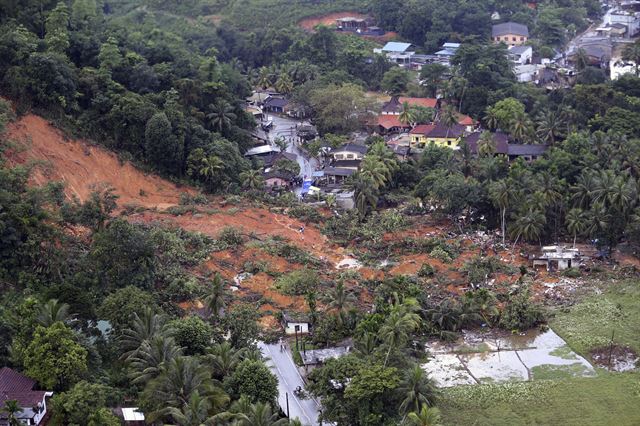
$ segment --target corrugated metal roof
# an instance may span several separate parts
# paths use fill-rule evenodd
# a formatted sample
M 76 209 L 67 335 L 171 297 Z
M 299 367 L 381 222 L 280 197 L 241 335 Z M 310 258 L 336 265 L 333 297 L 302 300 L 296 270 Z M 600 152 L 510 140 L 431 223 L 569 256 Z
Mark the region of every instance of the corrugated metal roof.
M 412 45 L 410 43 L 392 42 L 388 42 L 382 49 L 382 51 L 393 52 L 404 52 L 408 50 Z

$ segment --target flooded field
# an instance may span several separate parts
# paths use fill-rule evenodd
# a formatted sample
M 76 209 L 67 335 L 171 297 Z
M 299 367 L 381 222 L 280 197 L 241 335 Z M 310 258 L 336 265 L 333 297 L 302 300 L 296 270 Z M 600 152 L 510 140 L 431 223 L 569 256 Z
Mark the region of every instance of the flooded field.
M 438 341 L 427 344 L 427 349 L 433 358 L 422 366 L 441 388 L 462 385 L 511 381 L 520 381 L 580 376 L 595 376 L 595 371 L 588 361 L 571 350 L 557 334 L 551 330 L 543 332 L 532 330 L 526 333 L 515 335 L 500 333 L 465 332 L 463 338 L 456 342 L 447 344 Z

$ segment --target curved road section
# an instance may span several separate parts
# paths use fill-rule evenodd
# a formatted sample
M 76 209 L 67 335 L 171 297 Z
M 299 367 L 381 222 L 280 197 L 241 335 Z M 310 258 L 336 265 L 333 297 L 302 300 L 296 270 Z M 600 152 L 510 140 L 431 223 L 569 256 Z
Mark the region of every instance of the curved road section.
M 278 401 L 280 406 L 285 413 L 287 412 L 287 396 L 288 394 L 289 415 L 291 419 L 298 418 L 304 425 L 313 426 L 319 425 L 318 418 L 320 409 L 320 405 L 312 398 L 304 399 L 297 398 L 293 392 L 298 387 L 304 388 L 304 383 L 288 350 L 280 352 L 280 344 L 266 344 L 260 341 L 257 345 L 266 359 L 266 363 L 278 379 L 278 386 L 279 392 Z

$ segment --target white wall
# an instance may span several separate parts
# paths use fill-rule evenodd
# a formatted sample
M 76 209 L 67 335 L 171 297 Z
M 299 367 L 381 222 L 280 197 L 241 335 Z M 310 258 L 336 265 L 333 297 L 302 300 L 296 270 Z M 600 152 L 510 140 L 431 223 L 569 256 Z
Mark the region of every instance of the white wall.
M 300 327 L 298 333 L 308 333 L 309 331 L 308 327 L 308 323 L 300 323 L 288 322 L 285 329 L 285 333 L 288 335 L 294 335 L 295 331 L 296 325 Z

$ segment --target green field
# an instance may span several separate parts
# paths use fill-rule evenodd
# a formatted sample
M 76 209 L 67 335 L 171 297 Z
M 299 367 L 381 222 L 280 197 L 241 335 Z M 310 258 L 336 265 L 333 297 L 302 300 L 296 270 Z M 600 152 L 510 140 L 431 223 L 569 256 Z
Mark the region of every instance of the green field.
M 599 368 L 596 378 L 581 378 L 461 387 L 445 390 L 440 406 L 445 425 L 611 425 L 622 426 L 640 425 L 640 372 L 626 373 L 611 373 Z M 591 350 L 608 344 L 615 329 L 615 343 L 640 351 L 640 281 L 625 280 L 609 284 L 603 293 L 589 297 L 572 307 L 558 312 L 550 325 L 575 351 L 588 358 Z

